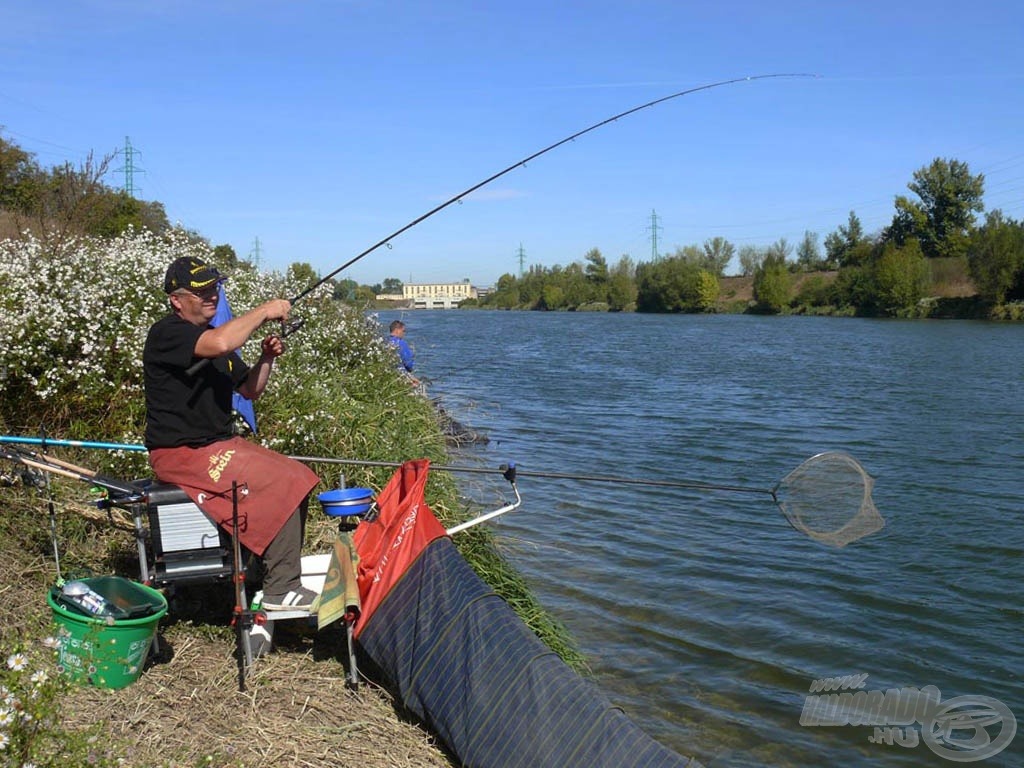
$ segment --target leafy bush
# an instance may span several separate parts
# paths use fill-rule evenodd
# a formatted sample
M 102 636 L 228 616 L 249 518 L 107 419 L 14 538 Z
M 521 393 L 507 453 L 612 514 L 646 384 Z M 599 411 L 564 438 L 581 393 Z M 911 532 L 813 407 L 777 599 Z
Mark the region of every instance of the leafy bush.
M 636 307 L 639 312 L 704 312 L 714 309 L 719 293 L 719 281 L 714 274 L 683 256 L 674 256 L 649 264 L 642 264 L 636 269 L 637 289 Z
M 753 287 L 754 297 L 756 301 L 756 311 L 767 313 L 779 313 L 786 309 L 790 302 L 790 295 L 792 279 L 786 266 L 785 258 L 769 255 L 762 262 L 755 272 Z
M 1013 321 L 1024 321 L 1024 302 L 1009 302 L 993 307 L 990 314 L 990 318 L 994 320 Z
M 830 291 L 831 283 L 822 274 L 812 274 L 802 283 L 794 301 L 795 305 L 817 308 L 830 306 L 831 295 Z
M 918 305 L 923 297 L 928 274 L 927 265 L 917 240 L 911 239 L 902 248 L 890 243 L 886 244 L 882 253 L 872 266 L 871 273 L 874 285 L 873 300 L 876 307 L 884 314 L 899 317 L 911 317 L 918 314 Z

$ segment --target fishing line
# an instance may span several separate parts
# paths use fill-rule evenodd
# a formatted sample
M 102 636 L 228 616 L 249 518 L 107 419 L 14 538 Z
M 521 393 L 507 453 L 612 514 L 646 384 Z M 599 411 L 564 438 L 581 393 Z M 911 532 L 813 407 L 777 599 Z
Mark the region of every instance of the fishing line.
M 810 457 L 770 488 L 693 481 L 521 470 L 513 464 L 503 465 L 497 469 L 466 466 L 431 465 L 434 470 L 483 474 L 502 473 L 508 480 L 510 471 L 514 476 L 614 483 L 618 485 L 636 485 L 768 495 L 793 528 L 815 540 L 831 546 L 843 547 L 885 527 L 885 521 L 873 503 L 872 494 L 874 479 L 854 457 L 841 451 L 827 451 Z M 135 490 L 128 484 L 101 477 L 94 472 L 32 452 L 0 448 L 0 456 L 35 469 L 40 469 L 82 480 L 98 482 L 129 495 Z M 289 456 L 295 460 L 309 463 L 396 468 L 402 466 L 401 462 L 302 456 Z M 45 444 L 146 450 L 143 446 L 52 440 L 47 439 Z M 0 443 L 40 443 L 38 438 L 1 436 Z
M 807 73 L 778 73 L 742 77 L 706 84 L 674 93 L 634 107 L 607 118 L 574 133 L 514 163 L 454 196 L 390 234 L 340 266 L 291 299 L 292 306 L 336 275 L 384 245 L 390 246 L 390 241 L 451 205 L 510 172 L 553 150 L 590 132 L 637 112 L 680 97 L 695 93 L 742 82 L 783 78 L 815 78 L 819 75 Z
M 841 451 L 826 451 L 808 458 L 771 488 L 677 480 L 666 480 L 566 473 L 526 471 L 515 467 L 517 477 L 532 477 L 615 483 L 619 485 L 638 485 L 768 495 L 794 529 L 823 544 L 840 548 L 884 528 L 885 522 L 873 502 L 872 495 L 874 480 L 854 457 Z M 380 461 L 291 456 L 295 460 L 312 463 L 347 464 L 381 467 L 401 467 L 401 463 Z M 461 466 L 448 466 L 432 464 L 431 469 L 454 472 L 487 473 L 506 470 L 504 464 L 499 470 Z

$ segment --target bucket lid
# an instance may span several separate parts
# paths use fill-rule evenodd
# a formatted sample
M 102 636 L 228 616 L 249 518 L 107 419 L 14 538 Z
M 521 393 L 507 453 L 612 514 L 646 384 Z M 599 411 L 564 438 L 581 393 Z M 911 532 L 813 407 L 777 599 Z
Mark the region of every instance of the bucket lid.
M 372 489 L 356 487 L 356 488 L 333 489 L 322 493 L 317 497 L 322 504 L 363 504 L 372 499 L 373 493 Z
M 159 593 L 129 579 L 118 576 L 100 576 L 83 579 L 85 584 L 105 599 L 110 607 L 110 613 L 119 618 L 131 619 L 154 615 L 166 607 L 166 600 Z
M 104 617 L 116 620 L 136 619 L 153 615 L 165 609 L 167 604 L 162 595 L 124 578 L 115 576 L 104 576 L 65 582 L 61 587 L 54 586 L 49 590 L 53 602 L 74 613 L 92 617 Z

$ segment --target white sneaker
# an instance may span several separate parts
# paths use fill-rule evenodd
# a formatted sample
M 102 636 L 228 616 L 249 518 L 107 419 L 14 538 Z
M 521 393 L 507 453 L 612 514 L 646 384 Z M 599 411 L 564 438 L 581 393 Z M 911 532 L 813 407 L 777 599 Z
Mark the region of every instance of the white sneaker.
M 304 587 L 299 587 L 298 590 L 290 591 L 282 596 L 274 596 L 264 595 L 261 606 L 264 610 L 307 610 L 311 608 L 318 597 L 317 593 Z

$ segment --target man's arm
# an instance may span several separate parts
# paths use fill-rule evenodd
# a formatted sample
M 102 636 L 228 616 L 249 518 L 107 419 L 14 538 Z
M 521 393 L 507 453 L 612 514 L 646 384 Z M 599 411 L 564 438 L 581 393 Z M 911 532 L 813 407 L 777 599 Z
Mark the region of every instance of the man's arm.
M 216 358 L 227 354 L 243 346 L 248 339 L 263 323 L 271 320 L 286 319 L 292 305 L 285 299 L 276 299 L 267 302 L 217 327 L 204 331 L 197 341 L 193 353 L 198 358 Z M 260 366 L 266 356 L 265 352 L 255 367 Z
M 281 338 L 274 334 L 265 338 L 262 343 L 262 354 L 258 361 L 251 367 L 245 380 L 237 387 L 237 391 L 249 400 L 255 401 L 262 395 L 270 376 L 273 366 L 274 360 L 284 352 L 284 346 Z

